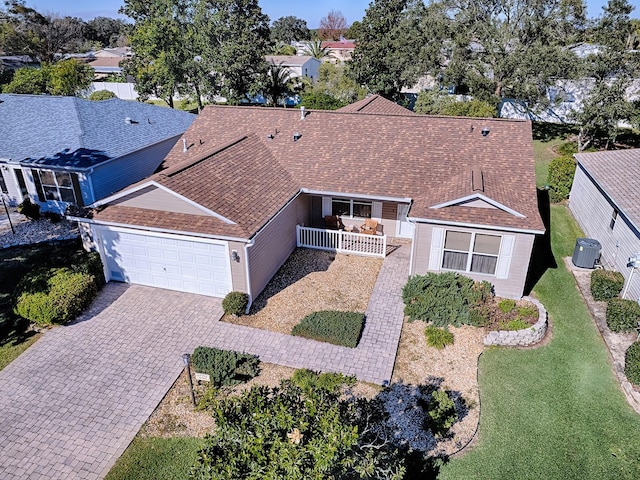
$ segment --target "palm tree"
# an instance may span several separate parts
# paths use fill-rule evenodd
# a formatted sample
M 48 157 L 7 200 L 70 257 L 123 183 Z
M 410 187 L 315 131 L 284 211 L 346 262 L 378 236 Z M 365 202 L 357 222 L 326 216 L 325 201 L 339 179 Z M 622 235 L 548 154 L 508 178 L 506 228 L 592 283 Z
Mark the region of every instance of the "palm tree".
M 267 73 L 266 82 L 264 89 L 264 93 L 267 100 L 267 104 L 270 105 L 277 106 L 280 100 L 284 98 L 291 90 L 290 69 L 283 65 L 283 61 L 278 64 L 270 63 Z
M 304 53 L 317 59 L 321 60 L 325 58 L 330 59 L 328 58 L 333 58 L 333 55 L 329 52 L 327 47 L 322 47 L 322 41 L 317 40 L 310 42 L 306 43 L 306 46 L 304 50 Z

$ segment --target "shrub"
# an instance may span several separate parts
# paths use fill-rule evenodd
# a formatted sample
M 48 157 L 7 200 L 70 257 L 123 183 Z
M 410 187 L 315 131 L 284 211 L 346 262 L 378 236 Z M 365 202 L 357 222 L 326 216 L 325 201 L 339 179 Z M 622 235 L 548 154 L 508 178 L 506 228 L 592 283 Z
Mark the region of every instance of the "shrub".
M 491 308 L 487 305 L 483 305 L 472 308 L 469 313 L 469 325 L 477 327 L 484 327 L 488 326 L 491 322 Z
M 22 203 L 18 205 L 17 209 L 18 213 L 22 214 L 29 218 L 33 220 L 38 220 L 40 217 L 40 206 L 31 202 L 31 201 L 27 196 Z
M 522 317 L 533 318 L 537 317 L 539 313 L 537 307 L 534 305 L 526 305 L 528 306 L 523 306 L 518 308 L 518 314 Z
M 48 219 L 51 223 L 58 223 L 62 220 L 62 216 L 55 212 L 47 211 L 43 213 L 44 218 Z
M 96 90 L 89 95 L 88 99 L 94 101 L 98 101 L 107 100 L 113 98 L 117 98 L 117 97 L 115 93 L 108 90 Z
M 93 276 L 97 288 L 100 289 L 105 283 L 105 279 L 103 266 L 99 252 L 90 252 L 85 255 L 85 260 L 73 266 L 74 271 L 84 273 Z
M 510 299 L 502 299 L 498 304 L 499 309 L 504 313 L 508 313 L 512 311 L 515 307 L 516 306 L 516 302 L 514 300 Z
M 624 277 L 620 272 L 598 269 L 592 272 L 590 287 L 593 298 L 597 301 L 605 301 L 612 298 L 617 297 L 620 293 L 624 285 Z
M 291 379 L 292 383 L 302 389 L 303 391 L 308 392 L 315 390 L 325 390 L 331 392 L 339 392 L 342 386 L 353 386 L 356 382 L 356 378 L 352 376 L 347 376 L 337 373 L 317 373 L 307 369 L 300 369 L 295 371 Z
M 576 167 L 576 163 L 571 155 L 564 155 L 553 159 L 549 164 L 548 179 L 548 183 L 550 187 L 549 196 L 551 202 L 559 202 L 568 198 L 571 189 Z
M 428 345 L 438 349 L 442 349 L 448 345 L 452 345 L 454 342 L 454 336 L 451 332 L 446 329 L 435 327 L 430 325 L 425 328 L 425 333 Z
M 640 385 L 640 342 L 633 342 L 625 352 L 625 366 L 624 370 L 627 378 L 632 384 L 636 385 Z
M 247 293 L 240 292 L 236 291 L 232 291 L 227 294 L 223 300 L 222 305 L 224 313 L 227 314 L 237 315 L 239 316 L 245 313 L 248 303 L 249 298 Z
M 502 330 L 515 331 L 525 329 L 532 326 L 521 318 L 516 318 L 502 323 L 500 323 L 500 329 Z
M 458 417 L 453 399 L 449 395 L 446 391 L 441 390 L 437 390 L 432 393 L 431 399 L 427 404 L 428 411 L 424 423 L 425 428 L 431 430 L 435 437 L 444 436 L 455 423 Z
M 606 321 L 608 326 L 611 331 L 616 332 L 629 331 L 635 329 L 640 319 L 640 305 L 635 301 L 618 298 L 613 298 L 608 301 L 606 312 Z
M 365 321 L 364 314 L 355 312 L 325 311 L 318 311 L 304 317 L 299 324 L 293 327 L 292 331 L 292 335 L 326 342 L 352 348 L 356 347 L 360 338 Z
M 76 317 L 90 304 L 97 294 L 97 288 L 92 275 L 73 271 L 66 268 L 55 268 L 46 270 L 41 269 L 26 275 L 20 282 L 16 289 L 16 303 L 14 309 L 16 314 L 41 326 L 64 323 Z
M 260 359 L 256 356 L 237 352 L 201 346 L 195 349 L 191 358 L 194 369 L 198 372 L 210 375 L 212 384 L 216 387 L 236 385 L 245 382 L 258 375 L 260 371 Z
M 404 312 L 411 321 L 419 319 L 440 327 L 450 324 L 457 326 L 477 322 L 478 313 L 472 313 L 474 308 L 482 306 L 491 296 L 491 284 L 487 282 L 475 282 L 471 279 L 453 272 L 435 273 L 429 273 L 422 275 L 415 275 L 409 278 L 402 291 L 402 297 L 405 304 Z

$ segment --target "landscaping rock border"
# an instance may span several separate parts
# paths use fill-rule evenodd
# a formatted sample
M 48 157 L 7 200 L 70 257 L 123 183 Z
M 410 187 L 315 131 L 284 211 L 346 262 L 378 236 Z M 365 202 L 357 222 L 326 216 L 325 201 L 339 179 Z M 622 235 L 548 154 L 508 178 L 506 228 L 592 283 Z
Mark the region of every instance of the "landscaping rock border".
M 55 223 L 43 218 L 38 220 L 30 220 L 16 212 L 15 209 L 11 209 L 10 213 L 15 233 L 12 231 L 6 214 L 0 215 L 0 249 L 5 249 L 18 246 L 33 245 L 48 243 L 50 244 L 79 238 L 79 232 L 77 223 L 65 220 Z
M 523 299 L 532 303 L 538 308 L 539 318 L 537 322 L 532 326 L 525 329 L 514 331 L 506 331 L 502 330 L 489 332 L 483 339 L 483 344 L 486 346 L 496 345 L 501 346 L 531 346 L 541 341 L 544 337 L 547 331 L 548 325 L 548 320 L 547 311 L 541 303 L 532 297 L 523 297 Z

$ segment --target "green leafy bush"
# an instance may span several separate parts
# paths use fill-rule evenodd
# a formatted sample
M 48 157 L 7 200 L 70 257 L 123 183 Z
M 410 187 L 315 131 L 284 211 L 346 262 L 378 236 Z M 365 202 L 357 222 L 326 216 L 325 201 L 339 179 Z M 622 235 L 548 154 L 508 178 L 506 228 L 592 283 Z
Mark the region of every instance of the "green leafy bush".
M 625 366 L 624 370 L 627 378 L 632 384 L 636 385 L 640 385 L 640 342 L 633 342 L 628 348 L 625 353 Z
M 292 331 L 292 335 L 326 342 L 352 348 L 356 347 L 360 338 L 365 321 L 364 314 L 355 312 L 325 311 L 318 311 L 304 317 L 299 324 L 293 327 Z
M 33 220 L 38 220 L 40 217 L 40 206 L 31 202 L 31 201 L 27 196 L 23 202 L 18 205 L 17 209 L 18 213 L 22 214 L 29 218 Z
M 492 288 L 489 282 L 475 282 L 471 279 L 453 272 L 437 273 L 430 273 L 423 275 L 415 275 L 409 278 L 402 291 L 402 297 L 405 304 L 404 313 L 412 320 L 423 320 L 436 326 L 443 327 L 449 324 L 457 326 L 464 324 L 478 323 L 478 317 L 482 309 L 472 313 L 474 309 L 485 304 L 492 294 Z
M 550 187 L 549 196 L 551 202 L 559 202 L 569 197 L 570 192 L 576 168 L 576 163 L 571 155 L 564 155 L 553 159 L 549 164 L 548 177 L 548 183 Z
M 528 306 L 523 306 L 518 308 L 518 314 L 522 317 L 533 318 L 537 317 L 539 313 L 538 308 L 534 305 L 526 305 Z
M 515 331 L 525 329 L 532 326 L 521 318 L 516 318 L 499 324 L 499 328 L 502 330 Z
M 425 428 L 431 430 L 435 437 L 440 437 L 447 434 L 448 430 L 457 422 L 458 416 L 454 401 L 446 391 L 440 390 L 435 390 L 432 394 L 431 398 L 427 405 L 427 414 L 425 417 Z
M 222 398 L 211 405 L 216 427 L 204 440 L 204 444 L 198 455 L 198 460 L 191 473 L 194 478 L 263 479 L 323 479 L 377 479 L 400 480 L 405 477 L 405 457 L 388 443 L 394 432 L 383 422 L 388 416 L 380 402 L 363 398 L 356 400 L 342 398 L 339 387 L 331 391 L 313 386 L 303 390 L 293 382 L 284 380 L 279 387 L 256 386 L 239 394 Z M 311 379 L 310 385 L 319 383 Z
M 425 333 L 428 345 L 435 348 L 439 349 L 443 349 L 448 345 L 452 345 L 454 342 L 454 337 L 453 333 L 444 328 L 440 328 L 430 325 L 425 328 Z
M 630 331 L 635 329 L 640 319 L 640 305 L 635 301 L 618 298 L 613 298 L 608 301 L 606 312 L 606 321 L 608 326 L 611 331 L 616 332 Z
M 498 304 L 499 309 L 503 312 L 505 313 L 509 313 L 510 312 L 515 308 L 516 304 L 515 300 L 509 299 L 502 299 Z
M 117 98 L 117 96 L 114 92 L 107 90 L 96 90 L 89 95 L 88 99 L 94 101 L 101 101 L 110 99 L 115 98 Z
M 331 392 L 339 392 L 343 386 L 353 386 L 356 382 L 356 378 L 352 376 L 347 376 L 337 373 L 317 373 L 307 369 L 300 369 L 295 371 L 291 379 L 292 383 L 306 392 L 317 390 L 325 390 Z
M 244 314 L 246 310 L 248 304 L 249 296 L 245 293 L 236 291 L 232 291 L 227 294 L 223 300 L 222 304 L 223 310 L 225 314 L 230 314 L 239 316 Z
M 211 381 L 215 387 L 236 385 L 245 382 L 258 375 L 260 371 L 260 359 L 256 356 L 238 352 L 200 346 L 195 349 L 191 358 L 192 364 L 195 371 L 210 375 Z
M 620 272 L 598 269 L 592 272 L 590 286 L 593 298 L 597 301 L 605 301 L 612 298 L 617 297 L 620 293 L 624 285 L 624 277 Z
M 71 320 L 81 313 L 90 304 L 97 294 L 97 288 L 93 276 L 85 273 L 75 272 L 67 268 L 55 268 L 53 269 L 40 269 L 24 276 L 16 288 L 16 300 L 14 312 L 18 315 L 35 323 L 40 326 L 45 326 L 53 324 L 61 324 Z

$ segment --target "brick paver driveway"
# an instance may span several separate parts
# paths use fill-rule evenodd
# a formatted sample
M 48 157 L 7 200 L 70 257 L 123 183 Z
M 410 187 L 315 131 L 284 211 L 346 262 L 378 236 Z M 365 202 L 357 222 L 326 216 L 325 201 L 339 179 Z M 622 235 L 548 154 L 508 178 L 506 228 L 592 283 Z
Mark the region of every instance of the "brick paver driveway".
M 174 382 L 182 369 L 181 353 L 190 352 L 211 334 L 222 313 L 220 299 L 144 287 L 112 283 L 107 285 L 89 311 L 75 323 L 48 331 L 43 337 L 0 373 L 0 479 L 95 479 L 104 477 Z

